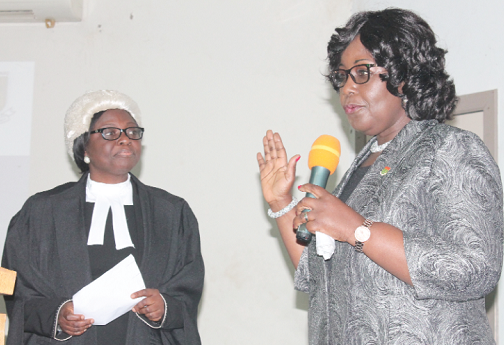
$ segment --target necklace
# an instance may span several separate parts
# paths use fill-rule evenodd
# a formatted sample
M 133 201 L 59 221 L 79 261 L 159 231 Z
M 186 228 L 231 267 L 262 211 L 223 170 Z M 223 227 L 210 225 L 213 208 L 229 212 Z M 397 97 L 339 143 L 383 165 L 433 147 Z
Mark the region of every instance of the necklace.
M 391 141 L 386 142 L 380 145 L 378 145 L 377 140 L 376 141 L 375 140 L 371 146 L 370 150 L 372 153 L 376 153 L 381 152 L 388 146 Z

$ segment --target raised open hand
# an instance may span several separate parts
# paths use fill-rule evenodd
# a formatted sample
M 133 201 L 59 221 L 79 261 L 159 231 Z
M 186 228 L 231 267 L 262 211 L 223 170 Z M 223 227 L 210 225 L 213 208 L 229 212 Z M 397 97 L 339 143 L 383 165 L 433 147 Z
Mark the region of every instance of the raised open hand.
M 264 156 L 260 153 L 256 154 L 259 166 L 263 196 L 270 206 L 273 211 L 277 211 L 291 202 L 291 189 L 295 179 L 295 171 L 296 163 L 301 156 L 295 155 L 288 162 L 286 152 L 279 134 L 268 130 L 263 139 L 264 151 Z

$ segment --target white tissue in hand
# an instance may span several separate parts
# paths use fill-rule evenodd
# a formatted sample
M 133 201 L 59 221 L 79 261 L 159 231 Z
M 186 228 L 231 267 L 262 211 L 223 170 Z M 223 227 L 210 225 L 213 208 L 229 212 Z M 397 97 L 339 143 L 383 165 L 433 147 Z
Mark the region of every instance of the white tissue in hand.
M 315 232 L 316 238 L 316 250 L 318 255 L 323 256 L 325 260 L 329 260 L 332 256 L 335 250 L 335 240 L 331 237 L 330 236 L 320 232 Z

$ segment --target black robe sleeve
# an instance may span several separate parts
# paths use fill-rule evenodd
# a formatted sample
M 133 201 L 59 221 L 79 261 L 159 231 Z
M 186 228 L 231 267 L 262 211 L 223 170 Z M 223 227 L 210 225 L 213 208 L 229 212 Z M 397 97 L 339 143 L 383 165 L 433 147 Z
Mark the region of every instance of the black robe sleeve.
M 53 271 L 50 258 L 43 260 L 40 255 L 45 249 L 49 250 L 45 245 L 47 241 L 41 241 L 39 237 L 41 235 L 40 227 L 45 226 L 38 219 L 37 214 L 44 214 L 46 207 L 37 195 L 29 199 L 18 213 L 12 219 L 9 226 L 1 266 L 17 271 L 17 279 L 13 296 L 6 296 L 5 301 L 10 323 L 8 344 L 23 344 L 24 332 L 32 333 L 51 338 L 56 335 L 56 314 L 61 304 L 69 298 L 66 296 L 59 296 L 55 293 L 46 270 Z
M 196 322 L 198 307 L 202 292 L 203 285 L 204 269 L 203 259 L 201 255 L 199 234 L 197 221 L 193 213 L 188 204 L 184 201 L 182 205 L 182 210 L 178 229 L 179 239 L 177 243 L 179 254 L 174 273 L 166 283 L 160 290 L 166 302 L 167 307 L 165 320 L 162 325 L 163 329 L 171 330 L 176 329 L 183 329 L 185 341 L 183 344 L 194 344 L 199 343 L 199 336 L 197 330 Z
M 186 201 L 163 191 L 148 188 L 150 197 L 141 197 L 143 206 L 142 211 L 147 221 L 145 226 L 147 233 L 145 248 L 147 260 L 142 263 L 141 269 L 147 288 L 158 288 L 166 302 L 166 308 L 164 320 L 160 326 L 148 321 L 144 318 L 139 317 L 151 327 L 160 328 L 163 344 L 185 344 L 189 345 L 201 343 L 197 327 L 197 319 L 198 305 L 202 294 L 204 275 L 204 266 L 200 248 L 200 240 L 197 220 Z M 146 199 L 151 201 L 146 204 Z

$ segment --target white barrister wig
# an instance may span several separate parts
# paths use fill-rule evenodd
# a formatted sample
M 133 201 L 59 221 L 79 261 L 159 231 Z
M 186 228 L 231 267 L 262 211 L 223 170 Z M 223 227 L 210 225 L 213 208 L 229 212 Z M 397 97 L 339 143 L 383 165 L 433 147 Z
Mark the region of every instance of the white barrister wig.
M 73 150 L 74 140 L 89 130 L 90 125 L 93 115 L 101 111 L 112 109 L 121 109 L 129 112 L 140 127 L 141 125 L 140 110 L 136 102 L 128 96 L 117 91 L 109 90 L 101 90 L 86 93 L 75 100 L 66 113 L 64 122 L 65 140 L 67 151 L 71 158 L 74 159 Z

